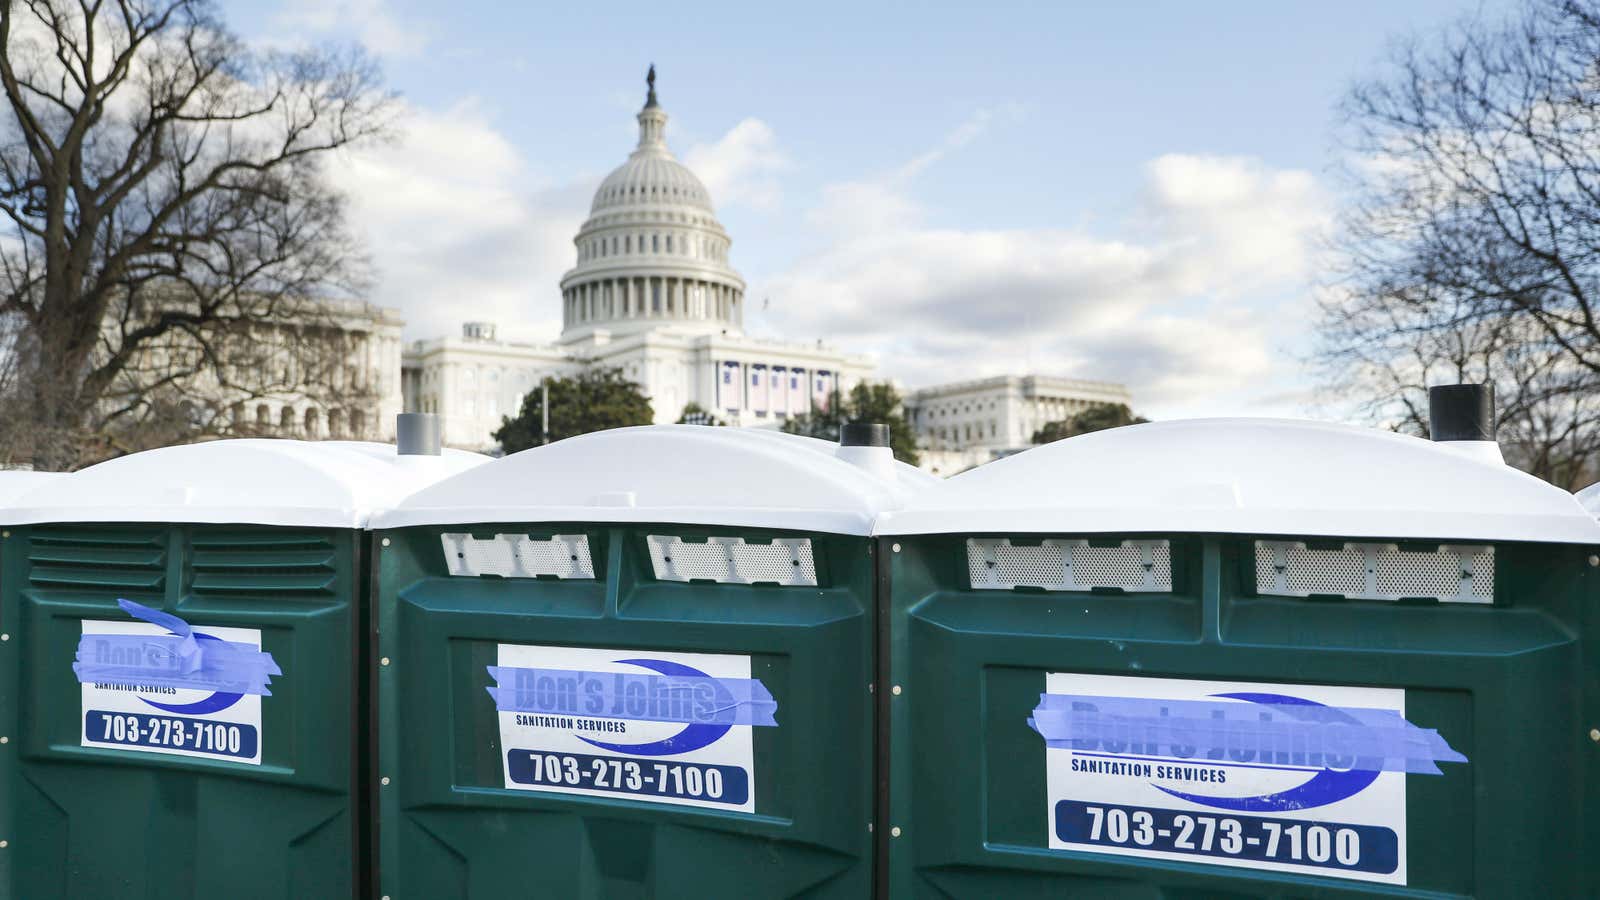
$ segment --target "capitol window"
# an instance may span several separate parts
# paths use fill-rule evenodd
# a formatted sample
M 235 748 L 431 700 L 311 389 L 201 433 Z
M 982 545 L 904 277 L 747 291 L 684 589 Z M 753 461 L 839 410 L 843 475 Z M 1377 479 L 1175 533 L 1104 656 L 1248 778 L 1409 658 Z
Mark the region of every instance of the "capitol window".
M 660 252 L 660 235 L 652 235 L 651 246 L 652 252 Z
M 673 252 L 673 237 L 670 233 L 666 237 L 666 252 L 670 253 Z

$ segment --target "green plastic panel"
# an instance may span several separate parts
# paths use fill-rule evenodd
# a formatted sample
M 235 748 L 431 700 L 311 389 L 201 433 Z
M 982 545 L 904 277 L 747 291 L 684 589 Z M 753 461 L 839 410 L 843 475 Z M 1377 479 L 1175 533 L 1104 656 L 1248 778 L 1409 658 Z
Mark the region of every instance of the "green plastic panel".
M 57 525 L 14 528 L 0 542 L 0 729 L 0 833 L 0 897 L 36 900 L 172 900 L 176 898 L 349 898 L 358 892 L 363 864 L 354 764 L 363 752 L 354 723 L 363 534 L 351 531 L 236 526 Z M 71 667 L 85 620 L 133 621 L 115 603 L 121 597 L 178 615 L 192 625 L 259 629 L 263 646 L 284 670 L 261 701 L 261 764 L 81 746 L 82 690 Z
M 1594 548 L 1544 545 L 1497 545 L 1496 601 L 1490 605 L 1255 596 L 1252 540 L 1230 537 L 1173 537 L 1173 592 L 1138 594 L 971 590 L 963 534 L 882 540 L 888 625 L 884 678 L 902 690 L 883 698 L 889 713 L 890 813 L 880 834 L 892 897 L 1027 898 L 1463 897 L 1500 898 L 1596 896 L 1594 860 L 1600 857 L 1600 746 L 1590 729 L 1600 726 L 1600 571 L 1589 562 Z M 1408 836 L 1405 887 L 1305 874 L 1049 848 L 1045 745 L 1026 722 L 1045 688 L 1046 672 L 1404 689 L 1406 719 L 1437 730 L 1470 761 L 1440 764 L 1441 775 L 1406 775 L 1403 792 Z
M 666 525 L 485 525 L 469 528 L 418 528 L 379 533 L 378 662 L 380 894 L 394 900 L 511 900 L 515 898 L 777 897 L 862 898 L 871 892 L 872 726 L 873 544 L 864 538 Z M 506 789 L 497 707 L 486 690 L 500 644 L 744 655 L 777 702 L 777 727 L 752 727 L 755 813 L 662 804 L 627 796 L 585 796 Z M 656 581 L 645 536 L 676 535 L 695 541 L 716 533 L 754 541 L 791 536 L 811 538 L 819 579 L 816 587 Z M 465 531 L 484 538 L 499 534 L 586 534 L 596 571 L 594 580 L 512 579 L 447 575 L 440 533 Z

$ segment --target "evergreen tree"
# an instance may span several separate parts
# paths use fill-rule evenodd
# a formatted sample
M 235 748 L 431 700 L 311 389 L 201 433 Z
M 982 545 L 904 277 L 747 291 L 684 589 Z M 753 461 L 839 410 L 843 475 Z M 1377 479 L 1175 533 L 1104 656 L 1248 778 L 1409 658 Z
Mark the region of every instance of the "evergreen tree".
M 694 401 L 690 401 L 684 408 L 676 424 L 686 424 L 716 426 L 727 426 L 726 422 Z
M 1032 435 L 1031 442 L 1036 445 L 1044 444 L 1079 435 L 1122 426 L 1145 423 L 1150 420 L 1135 415 L 1126 404 L 1095 404 L 1065 420 L 1048 422 Z
M 586 370 L 573 377 L 549 378 L 547 385 L 550 407 L 548 442 L 543 432 L 543 393 L 537 386 L 527 394 L 517 416 L 504 418 L 502 425 L 493 435 L 505 453 L 512 453 L 535 446 L 590 432 L 653 423 L 653 411 L 639 385 L 626 379 L 618 368 L 597 368 Z
M 904 415 L 901 396 L 890 382 L 863 382 L 855 385 L 845 398 L 836 389 L 831 395 L 826 409 L 792 417 L 783 424 L 783 431 L 837 442 L 841 424 L 851 422 L 884 424 L 890 428 L 892 452 L 898 460 L 915 466 L 919 459 L 915 436 Z

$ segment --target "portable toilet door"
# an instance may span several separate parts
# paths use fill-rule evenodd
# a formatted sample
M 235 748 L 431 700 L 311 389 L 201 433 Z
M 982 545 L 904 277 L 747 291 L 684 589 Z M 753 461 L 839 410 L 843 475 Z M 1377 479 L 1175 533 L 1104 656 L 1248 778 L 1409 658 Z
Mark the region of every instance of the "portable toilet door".
M 885 673 L 891 811 L 883 839 L 894 897 L 1593 896 L 1600 841 L 1600 556 L 1600 527 L 1568 493 L 1495 461 L 1490 447 L 1455 447 L 1385 432 L 1297 421 L 1195 419 L 1119 428 L 1046 445 L 952 478 L 879 519 L 889 587 Z
M 475 454 L 451 453 L 425 460 L 396 458 L 394 446 L 266 440 L 230 440 L 146 451 L 55 478 L 0 514 L 0 794 L 0 896 L 35 898 L 214 898 L 353 897 L 364 882 L 361 789 L 364 731 L 358 719 L 367 516 L 428 482 L 488 460 Z
M 379 544 L 379 893 L 391 900 L 538 897 L 864 897 L 872 891 L 871 827 L 874 799 L 873 660 L 876 576 L 870 530 L 873 518 L 932 483 L 928 476 L 893 461 L 886 445 L 837 447 L 808 439 L 702 426 L 654 426 L 595 433 L 519 453 L 431 487 L 373 521 Z M 880 444 L 881 431 L 852 428 L 850 443 Z

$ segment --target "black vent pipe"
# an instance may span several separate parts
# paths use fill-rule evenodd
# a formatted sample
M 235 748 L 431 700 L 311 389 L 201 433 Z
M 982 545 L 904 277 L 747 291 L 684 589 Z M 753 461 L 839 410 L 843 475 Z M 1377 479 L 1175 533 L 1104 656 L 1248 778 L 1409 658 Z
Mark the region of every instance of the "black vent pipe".
M 1435 441 L 1496 441 L 1497 424 L 1494 401 L 1494 388 L 1492 384 L 1453 384 L 1431 386 L 1429 392 L 1430 437 Z

